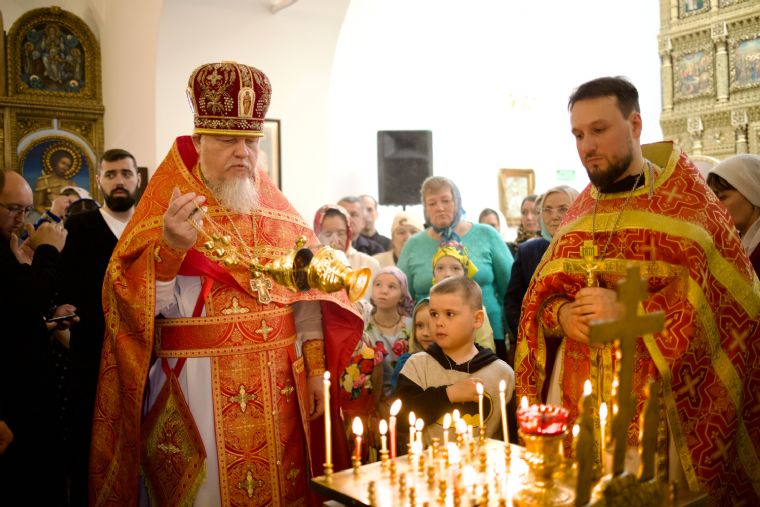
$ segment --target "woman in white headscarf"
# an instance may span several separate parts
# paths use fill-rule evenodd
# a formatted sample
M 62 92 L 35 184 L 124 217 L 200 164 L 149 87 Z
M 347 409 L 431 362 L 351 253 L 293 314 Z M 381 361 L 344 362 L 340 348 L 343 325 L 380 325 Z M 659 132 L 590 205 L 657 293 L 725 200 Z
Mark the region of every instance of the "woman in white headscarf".
M 728 158 L 711 169 L 707 178 L 707 183 L 729 212 L 741 238 L 742 244 L 756 272 L 760 276 L 760 208 L 760 156 L 747 154 L 742 154 Z

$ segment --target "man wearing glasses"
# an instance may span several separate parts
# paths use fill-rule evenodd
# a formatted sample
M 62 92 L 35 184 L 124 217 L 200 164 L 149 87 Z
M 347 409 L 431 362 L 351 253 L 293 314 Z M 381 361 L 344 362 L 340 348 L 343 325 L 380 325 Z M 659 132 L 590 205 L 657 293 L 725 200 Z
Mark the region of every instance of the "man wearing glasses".
M 4 322 L 0 344 L 0 505 L 12 505 L 32 490 L 41 496 L 37 501 L 45 505 L 62 505 L 65 498 L 65 483 L 60 464 L 61 442 L 56 426 L 52 424 L 54 404 L 50 363 L 50 330 L 66 326 L 77 319 L 51 320 L 74 312 L 72 305 L 63 305 L 50 313 L 54 293 L 58 256 L 65 243 L 66 233 L 61 224 L 44 223 L 35 232 L 32 227 L 23 249 L 19 248 L 18 235 L 26 217 L 32 211 L 33 193 L 27 182 L 15 171 L 0 172 L 0 275 L 4 290 L 0 291 L 0 321 Z M 46 470 L 45 488 L 40 488 L 35 478 L 40 470 Z

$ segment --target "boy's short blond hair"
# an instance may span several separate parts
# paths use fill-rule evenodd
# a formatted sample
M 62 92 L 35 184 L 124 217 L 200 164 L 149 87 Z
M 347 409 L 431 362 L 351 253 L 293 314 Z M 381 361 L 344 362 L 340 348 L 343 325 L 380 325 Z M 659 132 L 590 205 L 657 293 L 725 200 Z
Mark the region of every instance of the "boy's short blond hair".
M 464 301 L 472 308 L 476 310 L 482 309 L 482 292 L 478 284 L 466 276 L 458 276 L 445 279 L 433 285 L 430 291 L 430 296 L 448 294 L 457 294 L 461 295 Z

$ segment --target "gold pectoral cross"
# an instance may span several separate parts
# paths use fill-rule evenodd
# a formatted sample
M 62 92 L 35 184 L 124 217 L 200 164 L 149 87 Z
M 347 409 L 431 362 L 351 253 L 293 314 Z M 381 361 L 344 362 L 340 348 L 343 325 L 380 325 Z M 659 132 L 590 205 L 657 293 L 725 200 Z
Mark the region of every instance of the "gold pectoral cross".
M 258 302 L 264 305 L 268 304 L 273 300 L 269 291 L 273 286 L 272 281 L 257 271 L 253 271 L 251 281 L 250 279 L 250 284 L 252 291 L 256 292 L 258 296 Z
M 595 272 L 600 268 L 600 263 L 596 262 L 598 254 L 598 249 L 593 240 L 586 240 L 581 247 L 580 252 L 582 258 L 586 261 L 583 265 L 583 268 L 586 273 L 586 287 L 598 287 L 599 283 Z

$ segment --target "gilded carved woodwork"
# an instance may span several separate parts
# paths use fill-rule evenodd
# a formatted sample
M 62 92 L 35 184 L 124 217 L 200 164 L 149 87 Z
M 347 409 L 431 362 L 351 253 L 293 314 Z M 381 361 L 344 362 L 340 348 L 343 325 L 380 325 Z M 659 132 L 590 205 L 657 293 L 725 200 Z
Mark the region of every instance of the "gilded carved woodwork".
M 760 146 L 760 32 L 760 17 L 755 0 L 660 0 L 661 26 L 658 49 L 661 63 L 662 107 L 660 120 L 664 138 L 677 142 L 687 153 L 709 159 L 722 159 L 737 153 L 756 152 Z
M 73 14 L 58 7 L 33 9 L 19 17 L 7 31 L 4 50 L 0 56 L 4 61 L 6 87 L 0 88 L 0 106 L 3 154 L 0 169 L 20 171 L 33 188 L 44 183 L 46 175 L 50 177 L 51 167 L 46 166 L 45 153 L 57 160 L 64 151 L 72 151 L 73 159 L 80 161 L 81 173 L 65 178 L 89 190 L 97 197 L 94 170 L 97 157 L 103 150 L 103 126 L 102 81 L 99 43 L 85 22 Z

